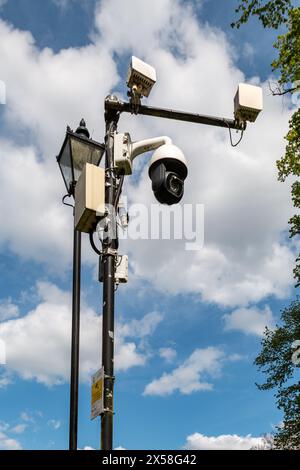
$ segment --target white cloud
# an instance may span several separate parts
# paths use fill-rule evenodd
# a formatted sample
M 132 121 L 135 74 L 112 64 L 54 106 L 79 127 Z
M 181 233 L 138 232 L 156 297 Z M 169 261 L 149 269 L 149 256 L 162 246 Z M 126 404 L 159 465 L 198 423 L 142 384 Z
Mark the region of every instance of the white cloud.
M 53 172 L 49 166 L 38 159 L 33 149 L 29 147 L 19 148 L 6 141 L 1 141 L 0 155 L 1 159 L 0 180 L 2 195 L 0 202 L 0 209 L 4 219 L 8 222 L 2 225 L 0 240 L 0 245 L 5 246 L 7 241 L 10 248 L 24 258 L 47 262 L 51 257 L 56 266 L 63 266 L 71 256 L 71 243 L 69 242 L 72 224 L 70 211 L 59 203 L 60 197 L 58 173 Z
M 117 329 L 118 333 L 123 336 L 137 337 L 142 338 L 146 336 L 152 335 L 158 325 L 163 319 L 163 315 L 158 312 L 154 311 L 147 314 L 140 320 L 132 319 L 126 323 L 118 324 Z
M 171 363 L 173 362 L 177 355 L 177 353 L 175 349 L 170 347 L 159 348 L 159 354 L 166 362 Z
M 246 59 L 247 59 L 252 62 L 255 54 L 255 50 L 252 44 L 251 44 L 247 42 L 243 45 L 242 54 Z
M 243 332 L 247 334 L 252 334 L 262 336 L 267 325 L 270 328 L 274 327 L 275 323 L 272 312 L 269 306 L 265 306 L 262 310 L 256 307 L 242 308 L 236 309 L 231 313 L 223 316 L 225 323 L 225 330 L 238 330 Z
M 73 3 L 79 0 L 52 0 L 54 4 L 63 10 L 67 9 L 71 4 L 75 4 Z
M 23 317 L 5 322 L 0 324 L 0 336 L 7 344 L 7 367 L 10 372 L 15 372 L 24 379 L 34 380 L 49 385 L 58 384 L 69 380 L 69 371 L 71 316 L 70 301 L 69 294 L 58 289 L 55 285 L 47 283 L 38 283 L 37 287 L 40 301 L 36 308 L 32 310 Z M 116 343 L 115 364 L 117 370 L 126 370 L 131 367 L 143 365 L 147 359 L 147 351 L 140 349 L 133 339 L 128 338 L 136 336 L 138 325 L 141 325 L 140 336 L 146 336 L 153 333 L 154 329 L 162 319 L 161 315 L 156 313 L 147 315 L 138 322 L 133 320 L 127 325 L 120 324 L 116 329 Z M 92 373 L 100 367 L 101 318 L 83 302 L 81 316 L 80 361 L 81 375 L 82 380 L 89 381 Z
M 22 420 L 26 422 L 27 423 L 35 423 L 35 418 L 26 411 L 22 411 L 20 416 Z
M 25 431 L 28 426 L 28 425 L 24 423 L 20 423 L 22 424 L 19 424 L 11 428 L 11 430 L 10 430 L 12 433 L 21 434 Z
M 11 377 L 10 379 L 9 377 L 4 375 L 5 376 L 0 376 L 0 389 L 3 388 L 5 388 L 12 383 Z
M 19 315 L 19 309 L 17 305 L 13 304 L 11 298 L 0 301 L 0 322 L 12 318 L 18 317 Z
M 28 137 L 29 147 L 18 148 L 8 143 L 1 144 L 1 154 L 10 164 L 1 166 L 0 181 L 5 202 L 0 208 L 6 219 L 1 235 L 2 247 L 7 241 L 12 250 L 21 256 L 45 262 L 56 269 L 71 259 L 70 233 L 71 215 L 59 205 L 63 188 L 54 158 L 61 144 L 66 123 L 75 126 L 83 114 L 91 130 L 95 129 L 95 139 L 103 140 L 102 103 L 104 98 L 118 83 L 117 63 L 113 60 L 114 52 L 124 58 L 132 52 L 156 66 L 158 79 L 149 100 L 149 104 L 189 110 L 205 114 L 232 116 L 235 88 L 245 75 L 234 65 L 235 52 L 222 32 L 199 21 L 191 5 L 173 0 L 154 0 L 150 3 L 131 0 L 128 16 L 128 2 L 114 0 L 99 2 L 90 46 L 71 48 L 55 53 L 50 49 L 38 50 L 31 34 L 18 30 L 0 21 L 1 78 L 7 83 L 7 103 L 4 116 L 7 130 L 17 141 L 20 135 Z M 277 183 L 275 162 L 284 152 L 283 136 L 286 131 L 291 110 L 282 109 L 281 101 L 267 95 L 269 87 L 265 84 L 265 109 L 255 124 L 249 125 L 242 144 L 236 149 L 230 148 L 227 130 L 157 119 L 122 117 L 119 127 L 121 131 L 131 131 L 134 139 L 167 133 L 183 149 L 188 158 L 189 173 L 183 202 L 205 203 L 205 248 L 197 253 L 184 252 L 184 243 L 168 241 L 127 243 L 132 268 L 137 281 L 149 280 L 155 288 L 164 292 L 196 294 L 205 301 L 227 306 L 245 306 L 272 295 L 280 299 L 288 296 L 292 282 L 293 251 L 282 243 L 282 235 L 292 211 L 288 186 Z M 154 202 L 146 168 L 137 184 L 126 183 L 131 202 Z M 23 70 L 21 88 L 19 70 Z M 259 77 L 253 77 L 252 82 L 259 83 Z M 134 24 L 134 34 L 128 34 Z
M 1 226 L 0 247 L 9 248 L 22 257 L 46 263 L 56 270 L 66 266 L 71 258 L 72 211 L 61 205 L 61 199 L 65 191 L 55 158 L 62 144 L 67 123 L 75 129 L 83 115 L 94 138 L 102 140 L 104 124 L 101 109 L 106 95 L 118 79 L 115 63 L 100 44 L 91 44 L 85 47 L 65 49 L 56 54 L 49 48 L 38 50 L 31 33 L 18 30 L 0 20 L 0 38 L 1 78 L 7 85 L 7 102 L 3 110 L 2 128 L 15 144 L 6 138 L 0 138 L 0 156 L 2 164 L 0 171 L 1 196 L 0 209 L 6 223 Z
M 27 129 L 30 133 L 31 141 L 39 145 L 43 159 L 50 159 L 56 168 L 55 156 L 61 146 L 67 123 L 75 127 L 81 118 L 83 113 L 91 131 L 95 130 L 94 135 L 103 137 L 101 122 L 101 106 L 108 91 L 118 80 L 115 64 L 110 56 L 100 44 L 91 44 L 84 47 L 64 49 L 55 54 L 50 48 L 38 49 L 31 33 L 18 30 L 0 21 L 0 53 L 2 62 L 1 77 L 7 85 L 7 103 L 5 107 L 5 114 L 6 122 L 13 127 L 17 124 L 19 129 Z M 22 68 L 22 86 L 20 86 L 20 77 L 18 72 Z
M 261 447 L 264 442 L 264 437 L 253 437 L 250 435 L 245 436 L 241 436 L 234 434 L 214 436 L 206 436 L 199 433 L 195 433 L 187 437 L 187 441 L 184 448 L 192 450 L 249 450 L 253 447 Z
M 58 430 L 61 426 L 61 421 L 52 419 L 50 420 L 49 420 L 47 424 L 55 430 Z
M 187 395 L 197 391 L 211 390 L 214 386 L 205 380 L 207 376 L 215 376 L 219 374 L 221 369 L 224 354 L 220 349 L 213 347 L 209 347 L 204 349 L 195 349 L 188 359 L 183 362 L 180 366 L 176 368 L 170 373 L 164 373 L 159 379 L 155 379 L 145 387 L 144 395 L 169 395 L 173 393 L 177 390 L 183 394 Z
M 0 422 L 0 450 L 21 450 L 22 448 L 21 444 L 16 440 L 10 437 L 8 434 L 10 431 L 8 423 Z
M 10 437 L 6 434 L 0 431 L 0 450 L 21 450 L 22 448 L 21 444 L 16 440 Z

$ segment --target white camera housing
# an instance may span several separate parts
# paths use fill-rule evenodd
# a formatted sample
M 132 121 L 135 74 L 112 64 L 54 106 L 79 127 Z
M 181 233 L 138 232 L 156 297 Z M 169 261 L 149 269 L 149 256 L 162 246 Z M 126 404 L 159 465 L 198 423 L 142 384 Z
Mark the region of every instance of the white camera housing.
M 183 152 L 176 146 L 169 142 L 157 148 L 150 161 L 149 170 L 149 176 L 152 182 L 152 189 L 156 199 L 162 204 L 172 205 L 180 202 L 184 193 L 184 182 L 188 173 L 187 163 Z
M 132 163 L 135 158 L 139 155 L 147 152 L 156 150 L 157 148 L 166 144 L 171 144 L 171 139 L 166 136 L 161 136 L 147 139 L 135 142 L 132 142 L 131 138 L 129 133 L 120 133 L 114 132 L 114 162 L 116 167 L 120 172 L 124 172 L 125 175 L 129 175 L 132 174 Z
M 263 108 L 263 99 L 262 88 L 260 87 L 243 83 L 240 83 L 234 99 L 234 115 L 237 120 L 241 122 L 249 121 L 250 122 L 254 122 L 259 114 Z
M 129 88 L 137 93 L 142 96 L 148 97 L 154 84 L 156 83 L 156 72 L 153 67 L 134 56 L 132 56 L 131 61 L 128 72 L 127 79 L 127 84 Z

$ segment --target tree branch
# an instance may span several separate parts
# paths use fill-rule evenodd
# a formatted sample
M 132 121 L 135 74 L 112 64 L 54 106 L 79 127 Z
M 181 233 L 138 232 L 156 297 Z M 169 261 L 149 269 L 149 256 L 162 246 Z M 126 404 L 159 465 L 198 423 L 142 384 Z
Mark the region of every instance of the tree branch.
M 274 85 L 275 83 L 275 88 L 273 88 L 271 83 L 270 81 L 268 82 L 269 88 L 273 96 L 282 96 L 289 93 L 293 93 L 295 91 L 300 91 L 300 86 L 297 86 L 286 89 L 282 88 L 278 83 L 273 82 Z

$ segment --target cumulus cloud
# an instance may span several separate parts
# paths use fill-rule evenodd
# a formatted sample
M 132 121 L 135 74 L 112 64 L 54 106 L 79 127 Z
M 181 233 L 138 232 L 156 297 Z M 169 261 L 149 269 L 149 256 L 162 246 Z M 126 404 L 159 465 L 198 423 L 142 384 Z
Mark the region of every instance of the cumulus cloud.
M 145 387 L 144 395 L 169 395 L 177 391 L 185 395 L 188 395 L 194 392 L 199 391 L 211 390 L 213 386 L 212 384 L 207 382 L 206 379 L 208 376 L 213 377 L 220 373 L 222 362 L 224 355 L 223 351 L 215 347 L 210 347 L 203 349 L 195 349 L 188 359 L 183 362 L 180 366 L 176 368 L 170 373 L 164 373 L 159 379 L 155 379 Z
M 66 125 L 76 128 L 83 113 L 93 137 L 99 140 L 103 139 L 103 101 L 110 88 L 119 81 L 115 63 L 110 56 L 101 45 L 92 43 L 86 47 L 64 49 L 55 54 L 49 47 L 39 51 L 31 32 L 21 31 L 0 20 L 0 38 L 1 80 L 6 83 L 7 101 L 2 114 L 2 131 L 6 138 L 0 138 L 0 156 L 2 164 L 0 172 L 1 194 L 0 208 L 6 221 L 1 231 L 0 246 L 8 246 L 12 251 L 25 258 L 43 262 L 54 269 L 66 267 L 71 258 L 70 234 L 72 227 L 71 211 L 61 206 L 61 198 L 65 191 L 55 158 L 63 141 Z
M 177 353 L 175 349 L 170 347 L 164 347 L 166 348 L 161 348 L 159 349 L 159 353 L 160 357 L 164 359 L 167 363 L 172 363 L 175 359 L 177 355 Z
M 28 426 L 28 425 L 24 423 L 19 423 L 21 424 L 18 424 L 11 428 L 11 431 L 12 433 L 21 434 L 25 431 Z
M 48 283 L 38 283 L 37 287 L 40 303 L 23 317 L 0 323 L 0 338 L 6 343 L 7 355 L 7 370 L 16 373 L 24 379 L 30 380 L 34 379 L 47 385 L 59 384 L 69 380 L 71 314 L 69 294 L 59 289 L 55 285 Z M 161 315 L 151 313 L 139 321 L 134 320 L 126 326 L 120 324 L 116 329 L 116 346 L 115 361 L 116 369 L 125 371 L 131 367 L 145 364 L 147 357 L 147 353 L 144 349 L 140 350 L 134 339 L 139 329 L 141 337 L 151 334 L 162 319 Z M 81 380 L 89 381 L 91 375 L 100 365 L 101 319 L 93 310 L 83 303 L 81 315 L 80 362 Z
M 241 308 L 235 310 L 231 313 L 223 316 L 225 323 L 225 330 L 237 330 L 247 334 L 251 334 L 255 335 L 262 336 L 264 331 L 266 327 L 271 328 L 275 326 L 275 321 L 270 307 L 266 305 L 265 307 L 261 309 L 257 307 Z
M 11 250 L 26 259 L 34 259 L 40 262 L 48 262 L 51 258 L 59 266 L 64 266 L 70 256 L 71 243 L 69 243 L 72 224 L 70 211 L 66 211 L 65 206 L 59 205 L 60 196 L 58 172 L 51 171 L 47 163 L 43 163 L 31 147 L 18 147 L 7 141 L 1 140 L 0 155 L 1 160 L 0 179 L 2 196 L 0 202 L 0 209 L 4 219 L 8 222 L 3 224 L 0 237 L 0 246 L 4 247 L 7 243 Z
M 26 31 L 19 31 L 1 20 L 0 25 L 0 54 L 2 62 L 1 73 L 1 79 L 7 84 L 7 103 L 4 109 L 5 113 L 5 123 L 13 128 L 17 121 L 19 130 L 27 130 L 31 141 L 38 146 L 42 153 L 43 158 L 53 159 L 59 149 L 67 125 L 76 126 L 83 114 L 95 137 L 103 138 L 103 119 L 101 109 L 102 104 L 107 93 L 118 82 L 118 76 L 115 63 L 107 51 L 99 44 L 92 43 L 84 47 L 64 49 L 55 54 L 50 48 L 39 50 L 31 33 Z M 22 69 L 22 78 L 20 87 L 19 69 Z
M 17 305 L 13 304 L 11 298 L 0 301 L 0 322 L 8 319 L 18 317 L 19 315 L 19 309 Z
M 10 426 L 6 423 L 0 422 L 0 450 L 21 450 L 22 448 L 21 443 L 16 440 L 10 437 L 8 433 L 11 431 Z
M 55 430 L 58 430 L 61 426 L 61 421 L 52 419 L 47 422 L 48 426 L 49 426 Z
M 3 388 L 5 388 L 12 383 L 12 382 L 11 378 L 10 378 L 4 374 L 5 375 L 0 375 L 0 389 Z M 0 346 L 1 348 L 1 343 Z M 1 360 L 0 362 L 1 364 Z
M 234 434 L 223 435 L 215 436 L 206 436 L 199 433 L 195 433 L 187 437 L 186 443 L 184 447 L 190 450 L 249 450 L 254 447 L 260 448 L 264 442 L 264 437 L 253 437 L 250 435 L 245 436 L 241 436 Z
M 31 34 L 0 22 L 1 79 L 7 83 L 7 103 L 4 109 L 5 129 L 17 142 L 26 135 L 28 145 L 19 149 L 7 143 L 5 151 L 10 162 L 19 161 L 31 185 L 25 184 L 25 176 L 18 189 L 18 176 L 8 167 L 1 166 L 1 181 L 10 181 L 14 190 L 13 200 L 8 183 L 3 190 L 4 199 L 9 207 L 5 213 L 16 215 L 8 218 L 1 236 L 2 246 L 7 242 L 12 250 L 20 255 L 56 266 L 67 263 L 71 256 L 69 243 L 62 234 L 68 233 L 71 222 L 59 203 L 63 189 L 53 156 L 58 152 L 67 122 L 74 126 L 84 114 L 90 128 L 95 130 L 95 138 L 103 140 L 102 99 L 117 85 L 120 78 L 114 57 L 127 58 L 133 52 L 156 67 L 158 80 L 149 100 L 149 104 L 185 109 L 206 114 L 232 116 L 234 95 L 237 84 L 246 78 L 234 63 L 235 52 L 223 32 L 200 22 L 191 5 L 174 0 L 155 0 L 148 4 L 132 0 L 128 16 L 128 2 L 113 0 L 98 3 L 91 43 L 85 47 L 62 50 L 57 53 L 48 48 L 39 51 Z M 167 134 L 183 149 L 188 159 L 189 173 L 183 203 L 205 203 L 205 247 L 198 252 L 185 252 L 184 243 L 169 241 L 127 242 L 126 247 L 131 254 L 130 260 L 136 282 L 148 279 L 156 289 L 171 293 L 197 294 L 202 300 L 228 306 L 246 306 L 272 295 L 280 299 L 288 296 L 292 282 L 293 250 L 282 241 L 282 233 L 292 212 L 288 186 L 277 183 L 275 163 L 284 150 L 284 136 L 291 110 L 282 108 L 281 101 L 269 96 L 267 84 L 263 84 L 265 92 L 265 110 L 254 125 L 249 125 L 242 144 L 236 149 L 230 148 L 227 130 L 143 117 L 124 116 L 120 121 L 120 131 L 130 131 L 134 139 Z M 146 169 L 139 163 L 140 179 L 128 181 L 126 186 L 130 202 L 150 204 L 154 201 Z M 251 82 L 259 85 L 259 77 L 252 77 Z M 22 87 L 18 76 L 22 69 Z M 128 34 L 134 24 L 134 34 Z

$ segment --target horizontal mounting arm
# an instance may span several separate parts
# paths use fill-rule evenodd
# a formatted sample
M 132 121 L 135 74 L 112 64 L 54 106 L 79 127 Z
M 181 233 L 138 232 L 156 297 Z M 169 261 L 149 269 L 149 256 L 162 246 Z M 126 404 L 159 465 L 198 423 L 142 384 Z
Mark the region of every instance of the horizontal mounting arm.
M 207 125 L 240 130 L 245 130 L 246 126 L 246 122 L 240 122 L 236 120 L 219 117 L 208 116 L 204 115 L 179 111 L 169 109 L 152 107 L 148 106 L 140 105 L 137 110 L 137 114 L 164 118 Z M 121 113 L 123 112 L 134 113 L 131 103 L 123 102 L 114 96 L 110 95 L 105 99 L 105 110 L 109 111 L 113 110 Z

